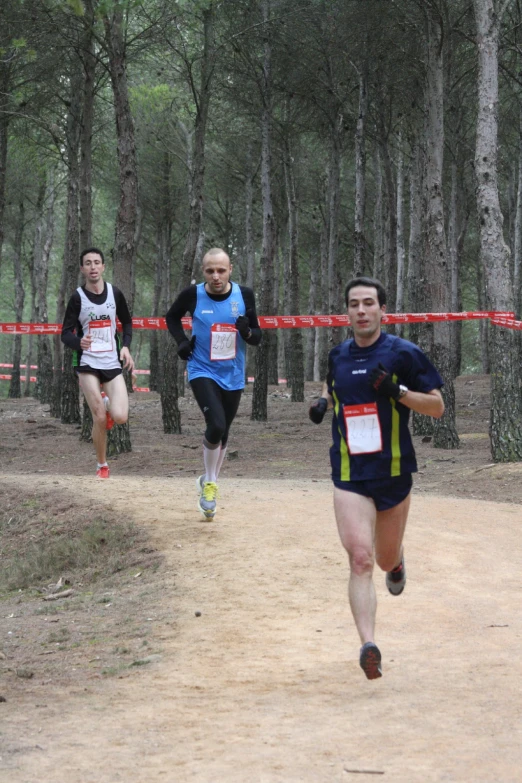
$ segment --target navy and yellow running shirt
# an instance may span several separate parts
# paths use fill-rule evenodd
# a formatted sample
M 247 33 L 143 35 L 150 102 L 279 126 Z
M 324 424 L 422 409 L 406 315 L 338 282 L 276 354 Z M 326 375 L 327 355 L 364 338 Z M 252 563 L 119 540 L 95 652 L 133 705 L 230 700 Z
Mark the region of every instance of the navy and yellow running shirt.
M 398 476 L 417 471 L 415 452 L 408 426 L 410 409 L 395 400 L 377 394 L 368 381 L 369 373 L 381 363 L 391 375 L 395 382 L 407 386 L 409 390 L 427 393 L 444 385 L 442 378 L 423 352 L 411 342 L 382 332 L 379 339 L 369 347 L 360 347 L 352 338 L 333 348 L 329 355 L 328 390 L 334 401 L 334 413 L 332 425 L 333 442 L 330 453 L 333 481 L 358 481 Z M 343 406 L 355 406 L 368 404 L 368 410 L 378 417 L 381 434 L 381 449 L 366 453 L 349 452 Z

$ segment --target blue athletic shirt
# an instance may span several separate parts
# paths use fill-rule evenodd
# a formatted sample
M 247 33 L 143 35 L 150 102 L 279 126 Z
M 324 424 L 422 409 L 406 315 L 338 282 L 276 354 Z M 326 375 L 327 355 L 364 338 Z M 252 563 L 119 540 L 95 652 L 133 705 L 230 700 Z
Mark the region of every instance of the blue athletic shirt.
M 333 481 L 358 481 L 398 476 L 417 471 L 416 457 L 408 425 L 410 409 L 398 401 L 378 395 L 368 381 L 368 374 L 381 363 L 392 376 L 394 382 L 407 386 L 409 390 L 427 393 L 443 386 L 442 378 L 423 352 L 414 343 L 382 332 L 379 339 L 369 347 L 361 347 L 352 339 L 345 341 L 332 349 L 329 355 L 328 390 L 334 401 L 334 412 L 332 424 L 333 443 L 330 452 Z M 369 454 L 349 454 L 346 437 L 346 429 L 343 405 L 358 405 L 364 403 L 376 403 L 382 438 L 382 450 Z
M 196 335 L 196 342 L 192 356 L 187 363 L 188 381 L 201 377 L 211 378 L 223 388 L 230 391 L 243 389 L 245 384 L 245 365 L 246 343 L 237 333 L 235 358 L 216 361 L 210 360 L 211 336 L 211 328 L 213 324 L 227 324 L 234 325 L 238 316 L 245 314 L 246 310 L 245 303 L 239 285 L 235 283 L 231 283 L 232 288 L 230 296 L 223 301 L 216 301 L 207 294 L 204 282 L 196 285 L 197 295 L 196 306 L 192 316 L 192 335 Z

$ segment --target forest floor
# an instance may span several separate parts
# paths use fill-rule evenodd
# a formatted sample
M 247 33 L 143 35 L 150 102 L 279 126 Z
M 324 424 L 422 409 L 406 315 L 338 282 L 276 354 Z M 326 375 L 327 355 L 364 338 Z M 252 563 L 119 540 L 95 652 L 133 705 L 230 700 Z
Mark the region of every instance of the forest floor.
M 519 782 L 522 759 L 522 709 L 516 684 L 522 673 L 519 651 L 522 633 L 519 601 L 521 581 L 522 464 L 492 465 L 488 441 L 489 378 L 469 375 L 457 379 L 457 419 L 461 448 L 445 452 L 415 437 L 419 465 L 406 539 L 408 586 L 400 599 L 388 595 L 381 572 L 374 574 L 378 599 L 377 641 L 383 653 L 383 679 L 367 682 L 358 665 L 358 642 L 346 598 L 347 564 L 335 531 L 328 463 L 330 424 L 311 425 L 306 410 L 321 386 L 307 383 L 305 403 L 292 403 L 285 387 L 270 388 L 268 423 L 250 421 L 251 386 L 244 395 L 220 483 L 219 511 L 212 523 L 205 522 L 196 509 L 195 479 L 201 472 L 202 417 L 189 391 L 181 403 L 183 434 L 163 435 L 157 394 L 132 394 L 130 419 L 133 451 L 111 461 L 111 480 L 95 480 L 93 445 L 79 442 L 77 426 L 61 425 L 34 399 L 0 400 L 0 524 L 2 564 L 0 666 L 0 774 L 13 783 L 113 783 L 117 782 L 275 783 L 383 780 L 387 781 Z

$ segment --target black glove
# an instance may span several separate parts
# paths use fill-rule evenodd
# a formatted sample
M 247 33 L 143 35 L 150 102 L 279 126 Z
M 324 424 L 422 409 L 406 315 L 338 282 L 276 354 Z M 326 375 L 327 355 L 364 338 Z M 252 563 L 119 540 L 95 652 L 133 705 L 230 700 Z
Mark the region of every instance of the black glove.
M 235 327 L 238 331 L 241 337 L 245 340 L 247 340 L 251 333 L 250 321 L 249 316 L 252 312 L 251 310 L 247 310 L 245 315 L 241 315 L 237 318 L 235 323 Z
M 321 397 L 310 406 L 309 413 L 309 417 L 312 422 L 316 424 L 320 424 L 322 422 L 327 409 L 328 402 L 326 398 Z
M 398 400 L 400 396 L 400 388 L 398 384 L 394 383 L 391 376 L 384 366 L 381 363 L 369 373 L 368 380 L 369 383 L 378 394 Z
M 192 336 L 190 341 L 187 339 L 180 343 L 178 347 L 177 352 L 178 356 L 183 360 L 188 360 L 192 355 L 196 340 L 196 336 Z

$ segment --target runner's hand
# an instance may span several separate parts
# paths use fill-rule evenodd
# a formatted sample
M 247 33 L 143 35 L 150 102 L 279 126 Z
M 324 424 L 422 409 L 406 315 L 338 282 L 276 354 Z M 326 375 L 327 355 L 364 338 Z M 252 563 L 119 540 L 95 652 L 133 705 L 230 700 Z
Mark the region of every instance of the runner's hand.
M 390 374 L 381 363 L 369 373 L 368 382 L 379 395 L 392 398 L 398 400 L 400 396 L 400 390 L 399 385 L 394 382 Z
M 245 340 L 249 338 L 251 334 L 251 330 L 249 316 L 251 312 L 250 310 L 247 310 L 246 314 L 242 315 L 237 318 L 235 323 L 235 327 L 238 331 L 241 337 Z
M 322 422 L 328 406 L 328 402 L 325 397 L 321 397 L 315 402 L 310 406 L 309 413 L 309 417 L 312 422 L 316 424 L 320 424 Z
M 193 335 L 190 341 L 187 339 L 180 343 L 177 350 L 177 353 L 180 358 L 185 361 L 191 358 L 194 347 L 197 338 Z
M 134 369 L 134 360 L 133 360 L 129 350 L 127 347 L 123 347 L 120 352 L 120 359 L 123 365 L 123 368 L 131 373 Z

